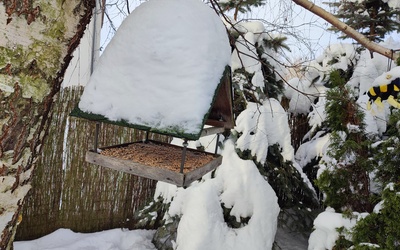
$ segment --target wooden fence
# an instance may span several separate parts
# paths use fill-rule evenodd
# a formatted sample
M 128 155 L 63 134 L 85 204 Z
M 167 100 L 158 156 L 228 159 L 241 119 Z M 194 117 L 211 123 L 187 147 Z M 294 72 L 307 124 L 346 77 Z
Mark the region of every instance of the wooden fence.
M 147 203 L 153 196 L 156 181 L 150 180 L 115 171 L 86 163 L 84 159 L 87 149 L 93 147 L 95 123 L 71 117 L 69 113 L 79 100 L 82 90 L 76 87 L 62 90 L 55 101 L 52 123 L 44 146 L 42 155 L 38 160 L 32 182 L 32 189 L 29 197 L 23 208 L 22 221 L 18 228 L 16 240 L 25 240 L 34 239 L 50 233 L 59 228 L 68 228 L 78 232 L 94 232 L 117 227 L 132 228 L 134 223 L 132 216 L 135 210 Z M 143 135 L 140 131 L 116 126 L 103 124 L 100 129 L 99 140 L 99 146 L 108 146 L 141 139 Z M 153 135 L 153 139 L 165 141 L 169 138 Z

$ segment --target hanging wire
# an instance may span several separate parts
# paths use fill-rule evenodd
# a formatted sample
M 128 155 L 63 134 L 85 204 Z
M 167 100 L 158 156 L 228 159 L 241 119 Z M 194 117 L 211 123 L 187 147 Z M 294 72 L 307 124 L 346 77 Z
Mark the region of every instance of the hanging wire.
M 395 53 L 400 51 L 400 49 L 396 49 L 396 50 L 391 49 L 391 55 L 389 59 L 388 57 L 388 62 L 387 71 L 391 70 L 392 64 L 393 59 L 391 59 L 395 57 L 394 56 Z
M 391 54 L 390 58 L 388 58 L 387 72 L 388 71 L 390 71 L 391 70 L 392 60 L 394 54 L 394 50 L 391 50 Z

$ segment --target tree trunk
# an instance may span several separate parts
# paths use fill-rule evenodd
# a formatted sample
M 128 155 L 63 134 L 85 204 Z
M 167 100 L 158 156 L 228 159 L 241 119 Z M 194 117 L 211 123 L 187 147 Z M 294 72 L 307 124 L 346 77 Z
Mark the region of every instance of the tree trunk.
M 391 59 L 396 61 L 399 57 L 399 53 L 394 54 L 392 50 L 383 47 L 369 40 L 369 39 L 338 19 L 330 13 L 321 8 L 308 0 L 292 0 L 292 1 L 322 18 L 327 21 L 347 35 L 355 40 L 363 46 L 367 48 L 371 53 L 375 52 L 387 57 Z
M 65 70 L 69 63 L 73 51 L 77 46 L 86 26 L 89 22 L 95 2 L 94 0 L 70 0 L 66 1 L 46 0 L 4 0 L 0 5 L 0 71 L 0 226 L 1 233 L 0 249 L 12 249 L 12 242 L 19 222 L 23 219 L 19 213 L 25 198 L 30 188 L 30 180 L 34 170 L 34 164 L 41 150 L 43 141 L 47 133 L 49 124 L 52 114 L 52 106 L 53 96 L 59 91 Z

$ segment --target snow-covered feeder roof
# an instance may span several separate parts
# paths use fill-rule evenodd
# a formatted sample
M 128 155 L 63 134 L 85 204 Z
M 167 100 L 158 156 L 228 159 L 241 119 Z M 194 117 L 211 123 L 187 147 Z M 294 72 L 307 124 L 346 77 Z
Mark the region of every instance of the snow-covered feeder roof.
M 199 0 L 151 0 L 138 6 L 124 21 L 102 55 L 84 91 L 78 106 L 71 115 L 93 120 L 111 123 L 189 139 L 198 139 L 207 120 L 212 116 L 217 120 L 225 117 L 212 107 L 220 94 L 231 97 L 230 87 L 223 86 L 225 81 L 230 83 L 230 60 L 231 50 L 226 30 L 221 20 L 212 9 Z M 232 121 L 225 121 L 233 124 L 232 117 L 227 117 Z

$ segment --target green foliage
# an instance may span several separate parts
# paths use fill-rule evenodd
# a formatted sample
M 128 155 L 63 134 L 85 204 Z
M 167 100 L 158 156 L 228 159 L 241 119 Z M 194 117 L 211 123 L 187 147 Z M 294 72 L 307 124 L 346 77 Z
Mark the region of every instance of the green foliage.
M 157 250 L 171 250 L 175 249 L 174 244 L 174 242 L 176 242 L 179 223 L 181 218 L 178 216 L 174 216 L 166 223 L 157 229 L 152 240 L 152 242 Z
M 232 79 L 234 91 L 234 100 L 236 103 L 234 104 L 235 114 L 238 115 L 247 105 L 243 105 L 246 101 L 258 103 L 266 98 L 277 98 L 282 95 L 285 88 L 283 80 L 278 78 L 273 65 L 266 59 L 270 58 L 267 53 L 271 49 L 276 51 L 280 48 L 289 50 L 288 46 L 285 43 L 288 37 L 280 37 L 268 39 L 264 37 L 261 42 L 255 44 L 258 60 L 261 64 L 261 69 L 264 79 L 264 87 L 254 86 L 252 83 L 253 73 L 246 72 L 245 68 L 236 69 L 233 75 Z M 237 35 L 233 34 L 236 39 Z
M 146 206 L 139 210 L 135 212 L 133 217 L 136 222 L 134 226 L 136 227 L 134 228 L 147 229 L 156 229 L 161 226 L 165 224 L 165 220 L 163 219 L 166 211 L 168 211 L 170 203 L 164 203 L 162 198 L 158 196 L 157 200 L 155 200 L 151 202 Z
M 346 239 L 343 235 L 339 235 L 338 239 L 336 240 L 335 245 L 333 248 L 333 250 L 349 249 L 352 245 L 352 242 Z
M 307 176 L 310 179 L 308 180 L 315 180 L 317 179 L 318 169 L 319 171 L 318 164 L 322 158 L 320 157 L 316 157 L 309 162 L 309 163 L 304 166 L 303 167 L 303 171 Z M 315 182 L 313 181 L 312 184 L 318 195 L 320 192 L 320 191 Z
M 379 145 L 381 149 L 381 154 L 376 154 L 374 158 L 379 159 L 380 164 L 376 170 L 376 180 L 385 185 L 392 181 L 397 184 L 389 184 L 389 188 L 384 189 L 382 194 L 383 206 L 382 210 L 377 213 L 372 213 L 357 223 L 353 231 L 353 237 L 354 249 L 374 249 L 377 244 L 382 249 L 397 249 L 400 237 L 400 198 L 399 194 L 400 186 L 399 181 L 400 171 L 398 170 L 399 162 L 397 154 L 387 154 L 385 150 L 385 144 L 392 144 L 390 139 Z M 318 180 L 318 182 L 326 182 L 322 186 L 327 187 L 332 186 L 323 191 L 332 193 L 328 193 L 326 203 L 339 205 L 349 203 L 344 200 L 343 190 L 342 189 L 339 196 L 335 194 L 334 189 L 339 189 L 346 185 L 337 185 L 340 179 L 346 179 L 346 177 L 332 172 L 325 171 Z M 360 200 L 360 197 L 355 196 L 351 196 L 351 192 L 346 194 L 350 194 L 349 200 Z M 348 249 L 338 247 L 344 243 L 340 240 L 336 243 L 337 249 Z M 370 201 L 376 197 L 370 196 Z M 374 245 L 365 245 L 366 242 Z M 376 202 L 372 200 L 372 205 Z M 400 150 L 398 148 L 393 150 Z
M 220 4 L 221 9 L 225 11 L 234 10 L 237 12 L 243 13 L 251 11 L 251 8 L 254 7 L 258 7 L 262 6 L 267 2 L 264 0 L 245 0 L 247 1 L 239 0 L 231 0 L 229 1 L 219 1 L 219 6 Z
M 388 124 L 388 126 L 386 134 L 388 136 L 394 136 L 396 137 L 400 135 L 400 110 L 398 109 L 392 109 L 392 111 L 389 117 Z
M 331 143 L 328 149 L 328 155 L 334 159 L 325 163 L 328 167 L 319 177 L 316 181 L 316 185 L 325 195 L 325 205 L 333 207 L 338 211 L 350 210 L 362 212 L 372 210 L 374 199 L 369 190 L 369 172 L 372 171 L 369 159 L 369 153 L 370 143 L 363 131 L 363 114 L 359 109 L 353 96 L 345 84 L 346 80 L 341 75 L 340 71 L 335 71 L 330 74 L 330 79 L 333 87 L 327 93 L 326 114 L 327 112 L 326 125 L 332 130 L 330 139 Z
M 248 73 L 243 69 L 239 69 L 235 70 L 232 80 L 233 84 L 234 94 L 234 112 L 236 116 L 246 108 L 246 102 L 251 102 L 260 103 L 260 100 L 267 98 L 277 98 L 283 93 L 284 89 L 284 85 L 281 79 L 278 80 L 274 69 L 269 62 L 262 58 L 262 54 L 259 54 L 259 59 L 262 64 L 261 68 L 264 78 L 264 88 L 257 87 L 252 84 L 252 78 L 254 74 Z
M 400 242 L 399 243 L 400 235 L 400 183 L 395 184 L 391 183 L 382 193 L 383 203 L 382 209 L 377 213 L 372 213 L 359 221 L 353 231 L 353 241 L 356 246 L 366 242 L 379 245 L 383 249 L 393 250 L 398 249 Z M 355 249 L 361 249 L 360 247 Z
M 360 112 L 355 100 L 354 95 L 350 90 L 345 84 L 347 80 L 342 77 L 341 71 L 333 71 L 330 75 L 330 80 L 332 88 L 327 91 L 327 95 L 326 112 L 327 114 L 326 123 L 329 124 L 330 129 L 334 131 L 348 131 L 347 125 L 350 124 L 360 126 L 360 130 L 364 126 L 363 121 L 364 116 L 362 112 Z
M 260 172 L 272 187 L 277 195 L 279 204 L 282 209 L 287 211 L 287 220 L 281 220 L 280 223 L 283 223 L 292 230 L 297 230 L 301 233 L 311 229 L 312 225 L 313 216 L 309 210 L 316 208 L 319 204 L 314 191 L 307 184 L 292 162 L 285 161 L 282 155 L 281 149 L 279 145 L 273 145 L 268 148 L 267 162 L 264 164 L 257 162 L 256 157 L 252 155 L 250 150 L 242 151 L 238 150 L 239 157 L 246 160 L 252 160 L 257 166 Z M 234 113 L 237 118 L 242 111 L 246 109 L 247 103 L 250 102 L 261 104 L 265 100 L 269 98 L 274 98 L 278 99 L 283 94 L 284 88 L 284 83 L 278 76 L 271 60 L 274 60 L 269 53 L 275 54 L 282 49 L 290 50 L 285 44 L 287 37 L 268 38 L 267 34 L 261 34 L 262 40 L 254 44 L 257 53 L 256 58 L 261 65 L 261 71 L 264 82 L 264 86 L 254 86 L 252 83 L 253 73 L 246 72 L 245 68 L 237 69 L 233 72 L 232 78 L 234 93 Z M 220 3 L 223 9 L 234 9 L 237 11 L 244 11 L 247 7 L 266 3 L 263 1 L 252 0 L 254 1 L 229 1 L 224 4 Z M 223 207 L 225 221 L 231 228 L 238 228 L 247 223 L 248 218 L 242 218 L 238 223 L 235 218 L 231 216 L 228 208 Z M 238 39 L 241 35 L 237 31 L 232 31 L 231 38 Z M 243 135 L 239 133 L 232 133 L 231 138 L 236 139 Z
M 269 39 L 264 38 L 261 43 L 262 44 L 257 44 L 257 52 L 259 59 L 261 63 L 261 67 L 265 80 L 264 91 L 263 96 L 270 98 L 277 98 L 283 93 L 284 89 L 284 84 L 282 80 L 278 80 L 274 68 L 267 59 L 268 57 L 267 53 L 267 49 L 271 49 L 277 52 L 279 48 L 285 49 L 290 51 L 289 47 L 285 43 L 288 37 L 278 37 Z
M 283 93 L 284 89 L 283 81 L 281 80 L 277 80 L 277 79 L 276 75 L 272 66 L 264 60 L 263 61 L 264 63 L 262 67 L 263 73 L 265 78 L 264 93 L 266 97 L 271 98 L 277 98 Z
M 379 146 L 374 158 L 374 160 L 376 163 L 377 167 L 375 175 L 375 179 L 383 186 L 391 182 L 400 182 L 400 155 L 399 157 L 400 144 L 399 139 L 394 137 L 390 137 L 390 138 L 381 144 Z
M 296 206 L 300 207 L 305 206 L 308 208 L 314 208 L 319 205 L 314 192 L 306 184 L 297 169 L 294 167 L 292 162 L 286 161 L 283 158 L 281 154 L 279 145 L 275 144 L 268 148 L 267 162 L 263 165 L 258 163 L 257 165 L 261 173 L 265 176 L 272 187 L 275 191 L 278 197 L 278 203 L 281 208 L 290 208 Z
M 344 166 L 336 166 L 331 170 L 324 170 L 315 182 L 319 189 L 324 193 L 325 196 L 324 205 L 332 207 L 337 211 L 341 211 L 342 212 L 349 209 L 355 211 L 371 211 L 373 203 L 375 202 L 374 196 L 369 191 L 369 187 L 367 185 L 369 181 L 367 171 L 363 170 L 363 166 L 352 164 Z
M 308 208 L 314 208 L 318 207 L 319 203 L 315 195 L 314 191 L 309 188 L 304 181 L 298 170 L 294 167 L 292 162 L 284 160 L 281 154 L 279 145 L 276 144 L 269 147 L 268 150 L 267 160 L 265 164 L 261 164 L 256 161 L 256 157 L 251 155 L 249 150 L 242 151 L 238 150 L 237 152 L 240 158 L 254 161 L 259 171 L 267 180 L 277 195 L 278 199 L 278 203 L 281 208 L 284 209 L 295 207 Z
M 278 198 L 278 203 L 281 209 L 278 223 L 291 230 L 308 236 L 312 228 L 312 223 L 316 215 L 314 211 L 319 207 L 319 203 L 313 190 L 309 188 L 296 168 L 294 167 L 292 162 L 285 161 L 281 154 L 279 145 L 275 144 L 268 148 L 267 162 L 264 164 L 257 163 L 255 155 L 254 157 L 249 150 L 242 151 L 238 150 L 237 153 L 243 159 L 253 160 L 261 174 L 262 174 L 274 190 Z M 225 221 L 231 228 L 239 228 L 246 224 L 249 218 L 241 218 L 240 222 L 237 222 L 235 217 L 229 215 L 230 210 L 223 207 Z
M 276 52 L 278 52 L 279 49 L 284 49 L 288 51 L 292 51 L 290 49 L 285 43 L 287 41 L 287 37 L 282 36 L 280 37 L 276 37 L 269 39 L 263 39 L 263 41 L 262 42 L 264 47 L 269 48 L 275 51 Z
M 255 74 L 247 72 L 242 68 L 235 70 L 232 80 L 234 92 L 234 109 L 235 115 L 239 115 L 246 107 L 246 102 L 251 102 L 260 103 L 259 100 L 265 98 L 264 91 L 260 87 L 256 87 L 252 85 L 252 78 Z
M 241 228 L 247 225 L 251 217 L 240 217 L 240 220 L 238 221 L 237 222 L 236 217 L 231 215 L 231 212 L 232 208 L 228 208 L 224 206 L 226 205 L 222 203 L 221 205 L 223 212 L 224 220 L 228 227 L 233 228 Z
M 400 183 L 400 154 L 399 156 L 400 148 L 400 126 L 400 111 L 395 108 L 389 118 L 388 128 L 387 133 L 388 138 L 381 143 L 375 148 L 373 149 L 374 155 L 374 164 L 376 167 L 375 175 L 375 179 L 383 188 L 389 183 Z
M 245 81 L 247 79 L 243 76 L 245 75 L 235 71 L 234 73 L 234 77 L 232 78 L 233 88 L 233 112 L 235 117 L 237 117 L 242 111 L 246 109 L 247 103 L 246 98 L 243 91 L 241 86 L 241 82 Z
M 397 16 L 400 14 L 399 10 L 390 8 L 387 1 L 381 0 L 351 1 L 341 0 L 338 2 L 329 2 L 326 4 L 337 9 L 335 16 L 342 20 L 348 25 L 358 31 L 372 41 L 377 42 L 381 42 L 388 33 L 399 30 L 400 24 L 397 20 Z M 342 32 L 335 27 L 331 27 L 330 30 L 337 32 Z M 344 39 L 349 37 L 348 36 L 344 34 L 338 38 Z

